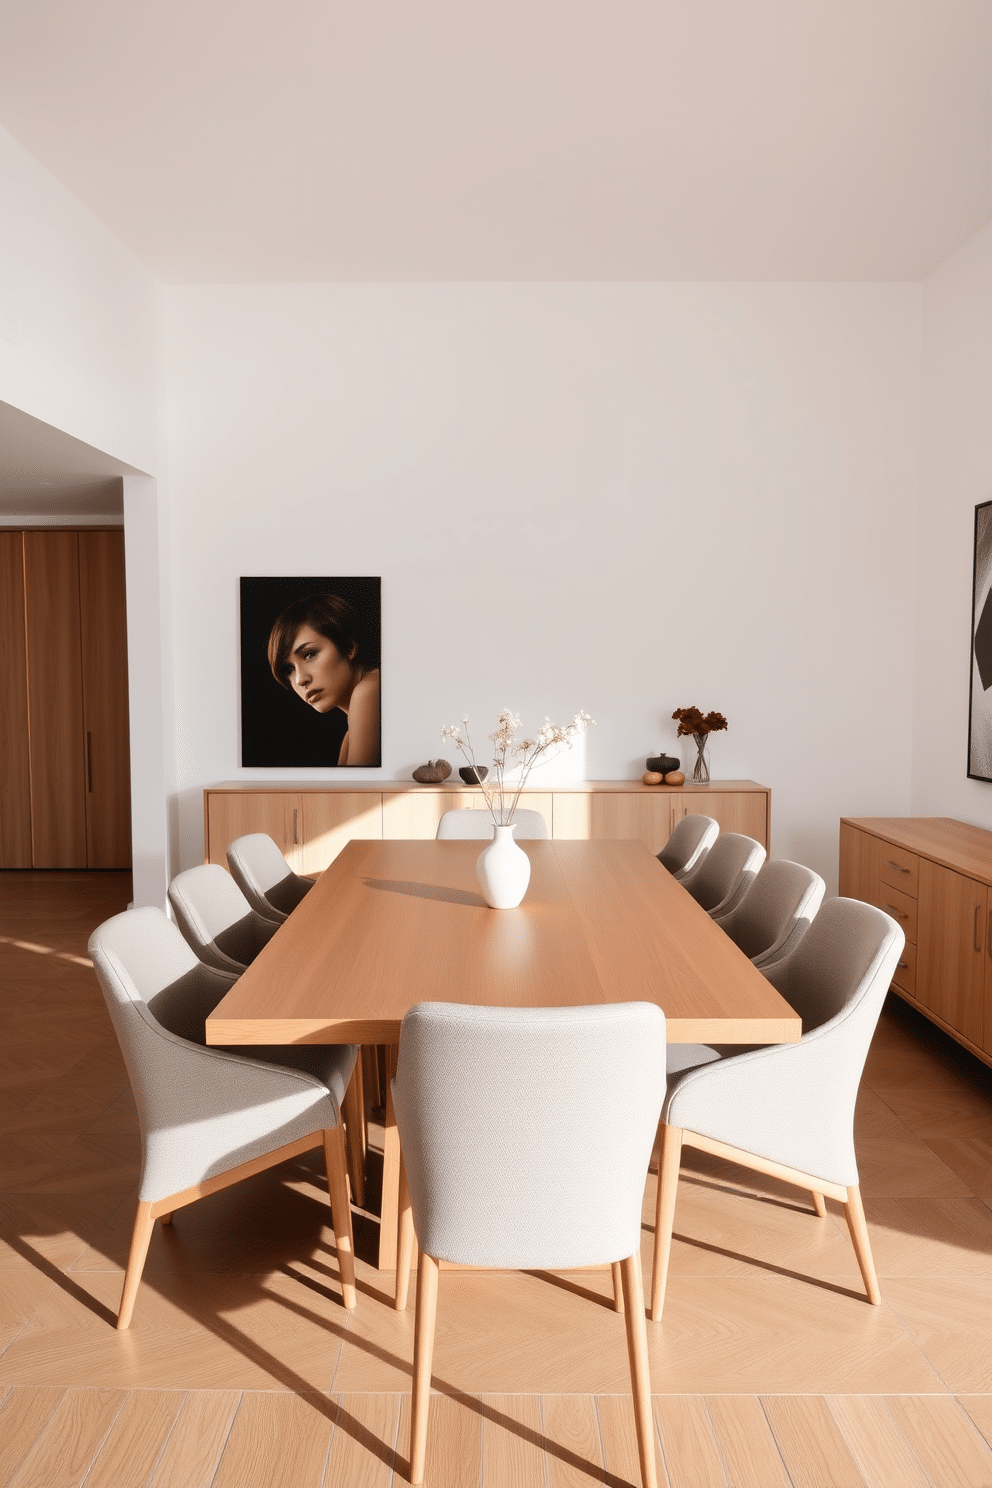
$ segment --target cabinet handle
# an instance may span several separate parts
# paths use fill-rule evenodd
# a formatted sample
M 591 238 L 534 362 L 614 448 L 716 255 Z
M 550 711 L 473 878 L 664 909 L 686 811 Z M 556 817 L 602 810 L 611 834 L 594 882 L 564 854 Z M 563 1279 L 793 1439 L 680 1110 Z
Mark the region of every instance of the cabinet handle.
M 293 815 L 293 839 L 294 845 L 298 845 L 299 840 L 298 831 L 298 809 L 294 808 Z
M 902 873 L 909 874 L 910 870 L 906 867 L 891 860 L 886 860 L 884 865 Z
M 897 964 L 897 969 L 908 969 L 908 963 L 901 959 Z
M 907 912 L 902 912 L 896 907 L 889 904 L 882 905 L 882 907 L 898 919 L 908 920 L 909 916 Z
M 92 732 L 87 731 L 86 736 L 86 757 L 87 789 L 88 793 L 93 793 L 92 750 Z
M 976 952 L 980 953 L 982 949 L 979 928 L 979 918 L 981 911 L 981 906 L 976 904 L 974 910 L 974 948 Z

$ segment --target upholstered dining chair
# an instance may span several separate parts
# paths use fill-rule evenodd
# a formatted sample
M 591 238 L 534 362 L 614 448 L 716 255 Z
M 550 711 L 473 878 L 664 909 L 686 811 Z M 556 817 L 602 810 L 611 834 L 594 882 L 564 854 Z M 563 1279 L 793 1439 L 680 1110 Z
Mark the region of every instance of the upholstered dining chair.
M 181 872 L 172 880 L 167 893 L 183 936 L 202 963 L 237 977 L 250 964 L 279 927 L 280 922 L 266 918 L 253 909 L 233 879 L 220 865 L 206 864 Z M 345 1106 L 349 1170 L 354 1198 L 359 1207 L 364 1207 L 365 1193 L 364 1171 L 368 1139 L 362 1066 L 360 1062 L 348 1088 Z M 291 1050 L 301 1051 L 305 1046 L 285 1046 L 287 1052 L 278 1062 L 295 1063 Z
M 699 864 L 719 837 L 719 825 L 714 819 L 701 815 L 689 814 L 676 824 L 664 848 L 657 855 L 658 859 L 676 879 L 681 880 Z
M 252 909 L 264 917 L 281 923 L 313 887 L 313 881 L 295 873 L 272 837 L 260 832 L 239 837 L 230 844 L 226 853 L 231 875 Z
M 265 917 L 252 907 L 229 873 L 217 864 L 205 864 L 180 872 L 170 883 L 168 896 L 182 934 L 200 959 L 220 970 L 240 974 L 253 960 L 279 927 L 279 921 Z
M 770 860 L 763 864 L 749 889 L 731 912 L 715 920 L 752 962 L 762 970 L 789 955 L 794 950 L 814 919 L 825 894 L 825 883 L 819 875 L 803 865 L 786 860 Z
M 491 840 L 494 834 L 493 819 L 488 810 L 472 809 L 444 811 L 438 823 L 436 834 L 438 840 L 454 839 Z M 511 818 L 511 823 L 516 826 L 515 840 L 547 840 L 549 835 L 546 820 L 541 813 L 533 809 L 517 808 Z
M 414 1230 L 420 1243 L 409 1478 L 415 1485 L 423 1480 L 440 1259 L 490 1269 L 552 1269 L 620 1264 L 627 1342 L 643 1488 L 656 1488 L 656 1471 L 640 1261 L 640 1214 L 647 1168 L 665 1088 L 665 1020 L 654 1004 L 515 1009 L 425 1003 L 412 1008 L 403 1019 L 393 1097 L 402 1155 L 396 1306 L 405 1306 Z
M 204 1045 L 204 1021 L 234 979 L 202 963 L 161 910 L 141 907 L 115 916 L 93 932 L 88 946 L 118 1038 L 138 1110 L 142 1155 L 137 1208 L 117 1323 L 118 1330 L 128 1328 L 156 1217 L 169 1224 L 175 1210 L 284 1160 L 323 1144 L 344 1306 L 356 1306 L 353 1241 L 340 1110 L 356 1059 L 355 1046 L 283 1046 L 253 1050 L 254 1057 Z
M 875 1305 L 881 1301 L 861 1199 L 853 1136 L 854 1107 L 868 1048 L 905 939 L 902 929 L 880 909 L 849 898 L 827 901 L 791 955 L 767 969 L 766 975 L 803 1019 L 803 1033 L 798 1043 L 773 1045 L 723 1057 L 671 1077 L 662 1120 L 650 1317 L 659 1321 L 663 1310 L 682 1148 L 689 1145 L 810 1191 L 817 1215 L 826 1217 L 825 1196 L 842 1202 L 868 1298 Z
M 766 856 L 764 848 L 752 838 L 742 834 L 723 832 L 697 866 L 681 880 L 682 885 L 715 920 L 729 915 L 749 890 Z

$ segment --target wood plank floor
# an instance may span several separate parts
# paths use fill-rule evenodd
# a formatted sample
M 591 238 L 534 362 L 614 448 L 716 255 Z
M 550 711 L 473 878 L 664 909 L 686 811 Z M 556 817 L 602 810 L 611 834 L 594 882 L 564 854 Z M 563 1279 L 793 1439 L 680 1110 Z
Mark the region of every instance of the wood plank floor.
M 129 1333 L 113 1329 L 133 1212 L 139 1145 L 128 1081 L 84 946 L 92 928 L 129 899 L 127 875 L 6 873 L 0 884 L 0 1485 L 105 1488 L 348 1488 L 405 1482 L 414 1311 L 394 1313 L 387 1279 L 360 1261 L 358 1310 L 343 1311 L 321 1168 L 310 1155 L 181 1211 L 170 1230 L 156 1230 Z M 885 1010 L 869 1059 L 856 1118 L 862 1187 L 884 1304 L 868 1307 L 838 1208 L 819 1221 L 795 1192 L 692 1153 L 681 1182 L 665 1321 L 648 1329 L 660 1476 L 667 1488 L 992 1488 L 992 1074 L 900 1003 Z M 638 1483 L 622 1320 L 611 1311 L 609 1276 L 446 1272 L 441 1282 L 427 1481 L 434 1484 L 557 1488 Z M 645 1199 L 643 1260 L 650 1267 L 654 1178 Z M 357 1248 L 371 1254 L 373 1223 L 357 1215 Z

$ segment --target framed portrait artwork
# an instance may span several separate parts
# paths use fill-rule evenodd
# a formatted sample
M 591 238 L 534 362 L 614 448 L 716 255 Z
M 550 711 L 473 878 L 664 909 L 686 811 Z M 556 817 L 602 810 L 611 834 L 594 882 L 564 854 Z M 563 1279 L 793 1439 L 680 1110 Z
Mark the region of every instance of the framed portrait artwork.
M 242 577 L 240 581 L 241 662 L 241 764 L 295 768 L 336 767 L 379 767 L 381 763 L 380 651 L 381 645 L 381 579 L 348 577 Z
M 975 519 L 968 748 L 968 777 L 992 782 L 992 500 L 975 507 Z

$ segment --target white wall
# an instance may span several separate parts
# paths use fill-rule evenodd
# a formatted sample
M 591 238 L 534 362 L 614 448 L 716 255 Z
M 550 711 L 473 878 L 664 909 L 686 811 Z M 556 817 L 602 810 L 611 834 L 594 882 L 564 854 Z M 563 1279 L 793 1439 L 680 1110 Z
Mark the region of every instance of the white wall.
M 967 779 L 967 739 L 974 517 L 974 506 L 992 499 L 992 225 L 943 263 L 924 284 L 924 372 L 921 429 L 921 496 L 912 806 L 914 814 L 950 816 L 992 828 L 992 785 Z
M 156 282 L 134 257 L 7 132 L 0 128 L 0 200 L 3 212 L 0 233 L 0 399 L 149 474 L 156 470 Z
M 673 707 L 692 704 L 725 712 L 731 729 L 713 740 L 714 777 L 750 777 L 773 786 L 773 851 L 812 863 L 835 884 L 838 816 L 909 810 L 910 764 L 909 713 L 913 669 L 920 325 L 918 285 L 608 285 L 540 284 L 173 288 L 165 296 L 178 779 L 183 863 L 202 854 L 201 785 L 214 780 L 291 773 L 238 767 L 238 577 L 256 574 L 381 574 L 383 582 L 384 769 L 356 774 L 399 779 L 440 748 L 439 727 L 467 712 L 481 733 L 505 704 L 533 723 L 587 709 L 596 719 L 584 766 L 589 778 L 638 776 L 646 754 L 674 743 Z

